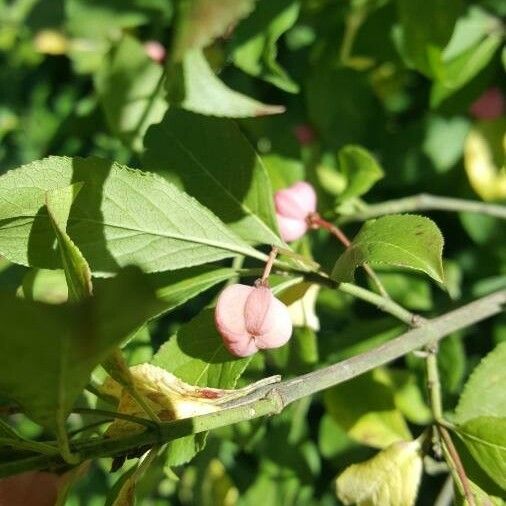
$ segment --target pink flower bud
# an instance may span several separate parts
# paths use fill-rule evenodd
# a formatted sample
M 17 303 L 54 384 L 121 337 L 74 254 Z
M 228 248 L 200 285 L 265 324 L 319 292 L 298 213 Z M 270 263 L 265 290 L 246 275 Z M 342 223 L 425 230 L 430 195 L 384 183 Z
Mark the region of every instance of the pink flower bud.
M 159 42 L 154 40 L 151 40 L 144 43 L 144 48 L 147 55 L 150 59 L 158 63 L 162 63 L 165 59 L 166 53 L 165 47 Z
M 310 144 L 314 141 L 316 136 L 314 131 L 310 124 L 299 124 L 294 127 L 294 133 L 296 138 L 300 145 L 304 146 Z
M 316 194 L 312 186 L 306 182 L 298 182 L 288 188 L 277 191 L 274 198 L 277 218 L 281 236 L 287 242 L 293 241 L 304 235 L 308 228 L 308 225 L 306 220 L 309 214 L 316 212 L 316 205 L 317 199 Z
M 497 87 L 492 87 L 485 91 L 470 107 L 469 111 L 472 116 L 477 119 L 494 119 L 500 117 L 504 114 L 504 98 L 501 90 Z
M 220 295 L 215 310 L 215 321 L 217 329 L 222 336 L 226 347 L 233 354 L 240 357 L 252 355 L 261 349 L 277 348 L 283 345 L 290 339 L 292 332 L 292 323 L 287 307 L 275 297 L 267 286 L 249 286 L 241 284 L 233 284 L 224 289 Z

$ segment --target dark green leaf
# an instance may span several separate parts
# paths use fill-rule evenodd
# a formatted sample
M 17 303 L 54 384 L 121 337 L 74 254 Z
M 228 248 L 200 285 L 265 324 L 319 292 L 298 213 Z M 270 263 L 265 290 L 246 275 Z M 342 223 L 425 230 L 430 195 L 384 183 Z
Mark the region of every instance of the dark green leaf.
M 94 296 L 77 305 L 51 305 L 0 295 L 0 309 L 3 321 L 0 331 L 0 392 L 6 397 L 20 404 L 28 416 L 48 429 L 60 427 L 88 381 L 91 371 L 108 356 L 110 352 L 145 321 L 160 310 L 160 304 L 147 280 L 137 269 L 128 268 L 97 289 Z
M 99 70 L 95 75 L 95 86 L 110 129 L 116 135 L 127 145 L 139 152 L 142 148 L 142 141 L 148 126 L 160 122 L 168 106 L 163 95 L 163 71 L 161 66 L 150 60 L 143 45 L 132 37 L 126 35 L 105 59 Z
M 299 87 L 289 76 L 276 60 L 277 54 L 277 41 L 284 33 L 294 25 L 299 14 L 299 2 L 292 0 L 271 0 L 269 1 L 260 1 L 253 14 L 240 24 L 234 32 L 233 47 L 233 60 L 236 66 L 251 75 L 263 79 L 288 92 L 295 93 L 299 92 Z
M 230 389 L 235 387 L 238 379 L 248 364 L 250 358 L 237 358 L 233 356 L 226 350 L 221 337 L 216 330 L 214 322 L 214 309 L 205 309 L 196 317 L 178 330 L 177 334 L 171 337 L 168 342 L 164 344 L 153 358 L 152 363 L 172 373 L 182 380 L 193 385 L 217 388 Z
M 349 145 L 342 148 L 339 152 L 338 156 L 340 173 L 346 178 L 346 186 L 344 190 L 340 195 L 340 200 L 344 200 L 354 197 L 358 197 L 364 194 L 380 179 L 385 175 L 378 163 L 368 151 L 358 146 Z

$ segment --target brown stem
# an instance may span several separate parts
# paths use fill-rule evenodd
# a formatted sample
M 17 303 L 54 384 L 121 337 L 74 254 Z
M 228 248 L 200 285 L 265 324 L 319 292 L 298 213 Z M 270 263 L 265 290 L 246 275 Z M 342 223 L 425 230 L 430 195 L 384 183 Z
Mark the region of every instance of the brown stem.
M 462 486 L 463 492 L 467 502 L 468 502 L 469 506 L 476 506 L 475 497 L 471 489 L 469 481 L 461 460 L 448 431 L 444 426 L 438 424 L 437 430 L 444 442 L 444 446 L 447 451 L 459 480 Z
M 341 229 L 324 219 L 317 213 L 311 213 L 307 219 L 309 226 L 314 229 L 324 229 L 328 231 L 338 239 L 346 248 L 350 247 L 351 242 Z M 372 268 L 365 262 L 362 266 L 369 276 L 372 279 L 381 295 L 386 298 L 390 298 L 386 290 L 378 277 Z
M 265 265 L 263 273 L 260 282 L 262 285 L 266 285 L 269 282 L 267 281 L 273 266 L 273 264 L 275 260 L 278 253 L 278 248 L 276 247 L 272 247 L 272 248 L 267 261 Z

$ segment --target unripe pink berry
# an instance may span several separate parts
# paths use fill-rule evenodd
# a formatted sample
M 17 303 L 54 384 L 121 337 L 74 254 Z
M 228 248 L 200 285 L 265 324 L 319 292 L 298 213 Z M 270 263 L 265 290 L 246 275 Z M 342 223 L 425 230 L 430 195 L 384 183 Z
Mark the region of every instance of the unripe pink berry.
M 153 40 L 151 40 L 144 43 L 144 49 L 148 57 L 152 60 L 158 63 L 162 63 L 166 56 L 166 51 L 164 46 L 160 42 Z
M 492 87 L 485 91 L 470 107 L 469 111 L 472 116 L 477 119 L 494 119 L 500 117 L 504 114 L 504 97 L 501 91 L 498 87 Z
M 317 197 L 314 189 L 308 182 L 298 182 L 288 188 L 277 191 L 274 198 L 277 218 L 281 236 L 287 242 L 293 241 L 304 235 L 308 228 L 307 217 L 311 214 L 316 212 Z
M 217 329 L 222 336 L 226 347 L 233 354 L 240 357 L 252 355 L 261 349 L 277 348 L 283 345 L 290 339 L 292 332 L 292 323 L 287 307 L 275 297 L 267 286 L 249 286 L 241 284 L 233 284 L 224 289 L 220 295 L 215 310 L 215 321 Z
M 295 136 L 300 145 L 304 146 L 310 144 L 314 141 L 316 136 L 314 131 L 310 124 L 305 123 L 294 126 L 294 132 Z

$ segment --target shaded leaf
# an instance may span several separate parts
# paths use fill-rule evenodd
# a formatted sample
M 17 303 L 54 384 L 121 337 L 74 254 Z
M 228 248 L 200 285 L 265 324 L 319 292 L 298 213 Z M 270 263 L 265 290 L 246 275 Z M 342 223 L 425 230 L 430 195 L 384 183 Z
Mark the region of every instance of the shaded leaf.
M 277 54 L 277 40 L 294 25 L 298 17 L 300 7 L 299 2 L 292 0 L 272 0 L 270 1 L 260 1 L 253 14 L 240 24 L 234 32 L 232 57 L 235 65 L 248 74 L 263 79 L 288 92 L 295 93 L 299 92 L 299 87 L 279 64 L 276 60 Z
M 461 0 L 453 0 L 449 2 L 445 0 L 397 0 L 398 9 L 402 32 L 400 37 L 401 53 L 408 65 L 415 68 L 429 77 L 433 75 L 433 61 L 440 58 L 442 51 L 450 39 L 462 5 Z
M 245 17 L 254 9 L 256 0 L 182 0 L 178 2 L 179 16 L 173 48 L 173 59 L 179 62 L 188 50 L 204 48 L 216 38 L 221 36 L 238 21 Z
M 340 173 L 346 178 L 346 186 L 343 192 L 339 196 L 341 201 L 354 197 L 358 197 L 364 194 L 380 179 L 384 176 L 384 172 L 378 163 L 368 151 L 358 146 L 349 145 L 344 147 L 339 151 L 338 156 Z
M 136 474 L 138 470 L 138 466 L 134 465 L 117 480 L 109 492 L 106 499 L 105 506 L 133 506 L 135 503 Z
M 115 272 L 122 266 L 135 263 L 148 272 L 176 269 L 205 263 L 239 254 L 244 254 L 263 259 L 264 255 L 249 247 L 231 232 L 208 210 L 192 198 L 158 176 L 129 169 L 118 164 L 95 158 L 86 159 L 59 157 L 51 157 L 11 171 L 0 177 L 0 253 L 13 262 L 43 268 L 57 269 L 61 264 L 53 244 L 54 233 L 45 208 L 45 192 L 67 186 L 74 181 L 82 182 L 83 186 L 73 203 L 68 222 L 67 233 L 87 260 L 93 273 Z
M 160 174 L 193 196 L 209 209 L 247 242 L 283 245 L 277 234 L 272 193 L 268 176 L 261 160 L 234 122 L 223 118 L 210 118 L 181 110 L 170 109 L 161 123 L 150 129 L 145 140 L 144 167 Z
M 180 379 L 193 385 L 218 388 L 234 388 L 238 379 L 243 372 L 249 362 L 250 358 L 236 358 L 226 350 L 221 337 L 216 330 L 214 322 L 214 309 L 205 309 L 191 321 L 180 328 L 177 333 L 166 342 L 154 356 L 152 363 L 174 374 Z
M 91 371 L 100 363 L 134 330 L 159 310 L 160 305 L 146 279 L 137 269 L 130 268 L 124 270 L 97 290 L 94 296 L 77 305 L 51 305 L 0 295 L 0 311 L 4 320 L 0 332 L 0 392 L 6 397 L 18 403 L 30 418 L 49 429 L 61 426 L 89 379 Z M 28 378 L 19 371 L 29 371 L 33 379 Z
M 353 281 L 353 274 L 356 268 L 364 263 L 393 265 L 423 271 L 438 282 L 443 282 L 444 276 L 442 262 L 443 238 L 437 226 L 430 219 L 415 215 L 390 215 L 366 222 L 362 227 L 350 246 L 341 256 L 335 264 L 332 277 L 338 281 Z
M 137 151 L 142 150 L 142 141 L 148 126 L 160 122 L 168 107 L 163 91 L 163 68 L 149 58 L 142 44 L 133 37 L 125 35 L 119 43 L 105 59 L 95 76 L 95 86 L 110 129 L 117 136 L 128 146 Z
M 50 220 L 56 235 L 63 269 L 65 274 L 69 298 L 70 301 L 79 301 L 92 294 L 92 289 L 91 272 L 88 263 L 82 254 L 66 232 L 67 225 L 71 207 L 82 186 L 79 182 L 74 184 L 60 189 L 48 191 L 46 194 L 46 206 Z

